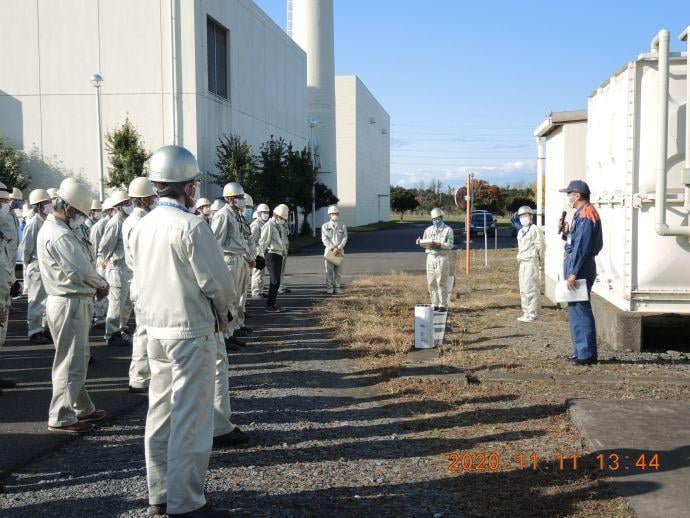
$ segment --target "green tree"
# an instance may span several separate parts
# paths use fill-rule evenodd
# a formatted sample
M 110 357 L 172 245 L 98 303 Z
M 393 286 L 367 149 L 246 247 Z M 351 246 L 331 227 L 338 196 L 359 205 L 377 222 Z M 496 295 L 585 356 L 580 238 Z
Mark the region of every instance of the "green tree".
M 419 206 L 419 202 L 418 202 L 414 191 L 398 186 L 392 186 L 390 191 L 391 199 L 391 207 L 394 212 L 399 212 L 401 221 L 403 221 L 404 213 L 413 210 Z
M 134 178 L 147 175 L 146 162 L 152 154 L 145 149 L 140 134 L 127 117 L 122 126 L 110 133 L 106 133 L 106 149 L 110 164 L 106 186 L 116 188 L 127 187 Z
M 23 173 L 23 168 L 26 158 L 24 152 L 13 147 L 9 141 L 0 134 L 0 181 L 6 185 L 10 191 L 12 187 L 16 187 L 20 189 L 27 187 L 30 181 L 31 177 Z
M 268 141 L 264 142 L 261 147 L 258 159 L 259 179 L 255 189 L 256 193 L 250 193 L 255 199 L 257 203 L 262 202 L 267 204 L 272 208 L 281 203 L 284 203 L 291 194 L 291 189 L 288 184 L 287 163 L 287 145 L 283 138 L 275 139 L 272 134 Z
M 219 137 L 219 142 L 216 148 L 216 161 L 217 173 L 210 173 L 215 184 L 222 186 L 230 182 L 237 182 L 241 184 L 246 191 L 254 197 L 258 194 L 259 172 L 257 168 L 257 161 L 252 149 L 251 145 L 237 135 L 232 134 Z

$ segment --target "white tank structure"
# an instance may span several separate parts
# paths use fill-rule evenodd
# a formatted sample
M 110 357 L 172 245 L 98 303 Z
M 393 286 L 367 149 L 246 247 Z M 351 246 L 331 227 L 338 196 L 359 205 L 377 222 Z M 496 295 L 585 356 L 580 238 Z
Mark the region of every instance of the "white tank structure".
M 593 289 L 592 302 L 595 314 L 598 335 L 614 348 L 641 350 L 643 346 L 643 326 L 656 322 L 662 322 L 671 315 L 690 315 L 690 166 L 688 106 L 687 53 L 669 53 L 669 32 L 664 30 L 653 39 L 651 51 L 626 64 L 589 96 L 586 151 L 586 179 L 592 192 L 592 202 L 598 210 L 602 221 L 604 248 L 597 258 L 598 277 Z M 681 318 L 682 329 L 690 330 L 690 319 Z
M 313 126 L 310 139 L 320 173 L 319 180 L 327 186 L 337 195 L 335 103 L 334 29 L 333 0 L 287 0 L 287 30 L 290 37 L 305 51 L 307 58 L 307 100 L 308 120 Z M 317 226 L 325 219 L 325 213 L 322 209 L 321 218 L 317 217 Z

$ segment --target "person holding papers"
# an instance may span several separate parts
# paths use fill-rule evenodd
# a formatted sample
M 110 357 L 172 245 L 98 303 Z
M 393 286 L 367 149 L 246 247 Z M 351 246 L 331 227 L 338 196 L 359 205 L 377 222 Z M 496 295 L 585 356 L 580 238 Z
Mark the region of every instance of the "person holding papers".
M 568 204 L 575 212 L 572 223 L 562 222 L 563 234 L 565 241 L 564 277 L 567 283 L 568 289 L 575 289 L 577 279 L 585 279 L 589 295 L 596 276 L 595 256 L 603 249 L 601 221 L 598 212 L 590 203 L 590 190 L 586 182 L 574 179 L 565 189 L 559 191 L 567 194 Z M 590 301 L 568 302 L 568 311 L 571 334 L 574 349 L 570 360 L 577 365 L 590 365 L 597 362 L 597 347 L 595 322 Z
M 426 248 L 427 261 L 426 266 L 428 287 L 432 304 L 435 311 L 445 312 L 449 302 L 449 256 L 454 244 L 454 230 L 443 222 L 444 211 L 439 208 L 432 208 L 431 214 L 432 225 L 425 230 L 422 238 L 417 240 L 417 245 Z

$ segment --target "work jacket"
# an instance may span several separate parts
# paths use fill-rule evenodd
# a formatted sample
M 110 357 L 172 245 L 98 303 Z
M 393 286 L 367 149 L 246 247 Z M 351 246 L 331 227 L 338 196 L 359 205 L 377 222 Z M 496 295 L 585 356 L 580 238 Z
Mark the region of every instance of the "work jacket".
M 122 229 L 125 219 L 120 211 L 116 210 L 115 214 L 109 219 L 99 243 L 98 255 L 100 259 L 111 267 L 122 267 L 127 268 L 125 260 L 124 246 L 122 236 Z
M 97 289 L 106 287 L 107 283 L 97 272 L 91 260 L 88 248 L 68 225 L 51 214 L 47 218 L 38 233 L 37 256 L 42 279 L 47 295 L 69 297 L 73 296 L 88 297 L 93 297 Z
M 596 267 L 595 258 L 603 247 L 602 229 L 599 214 L 591 204 L 585 203 L 575 213 L 569 231 L 566 237 L 564 269 L 565 279 L 572 275 L 578 279 L 583 278 L 587 279 L 590 286 L 596 277 Z
M 28 221 L 24 229 L 22 240 L 19 249 L 21 253 L 24 267 L 28 267 L 28 265 L 37 261 L 37 254 L 36 250 L 38 234 L 42 226 L 44 221 L 38 214 L 34 214 Z
M 262 228 L 267 222 L 263 221 L 259 216 L 250 224 L 251 235 L 250 242 L 254 257 L 260 253 L 259 248 L 259 242 Z
M 287 255 L 287 239 L 285 227 L 281 224 L 277 223 L 274 218 L 272 218 L 262 226 L 259 242 L 259 250 L 261 254 L 271 253 L 283 256 Z
M 454 233 L 452 228 L 444 223 L 438 230 L 434 225 L 432 225 L 426 228 L 423 234 L 423 239 L 430 239 L 441 244 L 441 247 L 434 249 L 430 248 L 426 249 L 426 254 L 437 256 L 448 256 L 454 245 Z
M 122 225 L 122 238 L 126 264 L 133 271 L 133 261 L 131 255 L 130 242 L 131 233 L 136 224 L 149 212 L 144 209 L 139 207 L 135 207 L 132 212 L 124 221 Z
M 544 255 L 544 246 L 543 235 L 536 225 L 531 224 L 521 228 L 517 233 L 518 249 L 517 260 L 520 262 L 531 262 L 542 263 Z
M 94 249 L 96 252 L 98 264 L 104 263 L 102 256 L 100 254 L 100 243 L 107 224 L 110 218 L 104 215 L 103 218 L 97 221 L 90 229 L 90 240 Z
M 249 227 L 245 229 L 243 223 L 244 217 L 233 210 L 230 205 L 226 205 L 216 212 L 211 224 L 211 228 L 214 236 L 218 242 L 224 254 L 236 256 L 243 256 L 249 261 L 253 260 L 251 250 L 248 242 L 248 238 L 250 234 Z
M 335 222 L 329 221 L 322 225 L 321 234 L 322 243 L 325 248 L 324 255 L 337 246 L 343 254 L 348 239 L 348 235 L 346 225 L 340 221 Z
M 168 198 L 162 198 L 157 207 L 137 223 L 130 236 L 137 304 L 140 310 L 137 316 L 147 330 L 148 336 L 158 339 L 190 339 L 213 334 L 216 330 L 217 316 L 226 316 L 234 288 L 223 258 L 222 252 L 209 227 L 203 220 L 188 212 L 185 207 Z

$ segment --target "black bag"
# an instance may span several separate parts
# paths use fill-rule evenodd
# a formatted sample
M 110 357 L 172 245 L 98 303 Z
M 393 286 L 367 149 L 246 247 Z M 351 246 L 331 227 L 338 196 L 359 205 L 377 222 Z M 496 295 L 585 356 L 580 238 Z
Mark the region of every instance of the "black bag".
M 266 262 L 264 257 L 260 255 L 258 255 L 255 259 L 255 268 L 259 270 L 263 270 L 266 266 Z
M 10 294 L 11 297 L 16 297 L 22 294 L 22 285 L 19 280 L 17 280 L 11 285 Z

